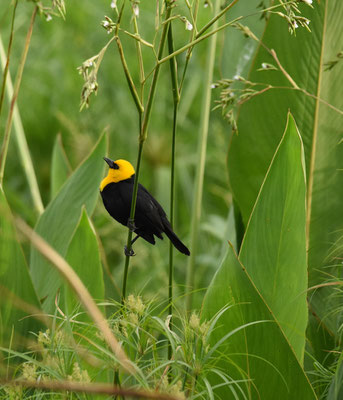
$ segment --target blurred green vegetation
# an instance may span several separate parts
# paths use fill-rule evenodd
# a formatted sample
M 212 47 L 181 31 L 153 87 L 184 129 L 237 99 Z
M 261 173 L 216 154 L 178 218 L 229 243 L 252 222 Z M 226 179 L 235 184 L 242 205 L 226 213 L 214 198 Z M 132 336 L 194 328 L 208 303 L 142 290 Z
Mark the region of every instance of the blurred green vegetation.
M 126 82 L 115 43 L 111 44 L 104 58 L 98 74 L 99 86 L 97 96 L 90 99 L 90 108 L 79 111 L 80 97 L 83 81 L 77 70 L 83 61 L 98 53 L 108 40 L 108 35 L 100 24 L 105 15 L 114 15 L 109 1 L 94 1 L 86 0 L 77 5 L 67 4 L 66 20 L 55 17 L 50 22 L 37 17 L 18 99 L 18 104 L 39 184 L 44 204 L 50 200 L 50 174 L 53 144 L 57 134 L 61 133 L 67 156 L 74 169 L 87 154 L 103 130 L 108 130 L 110 139 L 110 158 L 126 158 L 135 164 L 138 145 L 138 122 L 137 113 Z M 215 111 L 211 115 L 204 188 L 202 219 L 203 225 L 197 260 L 197 287 L 206 287 L 220 259 L 223 231 L 231 199 L 227 178 L 226 157 L 230 136 L 230 129 L 223 120 L 220 111 Z M 187 73 L 179 109 L 176 162 L 176 211 L 175 230 L 187 244 L 190 228 L 190 220 L 197 147 L 197 134 L 199 125 L 207 42 L 205 41 L 194 50 Z M 169 209 L 170 156 L 172 121 L 172 99 L 169 66 L 166 62 L 162 67 L 143 157 L 142 172 L 139 180 L 157 197 L 165 209 Z M 145 291 L 165 295 L 167 283 L 167 239 L 153 247 L 139 240 L 135 246 L 138 256 L 132 260 L 129 283 L 129 291 L 139 291 L 146 286 Z M 107 214 L 99 200 L 93 219 L 104 246 L 108 264 L 119 287 L 123 266 L 123 248 L 127 233 L 126 229 L 113 221 Z M 4 186 L 13 211 L 23 216 L 33 225 L 36 220 L 24 174 L 18 162 L 16 144 L 12 136 L 6 168 Z M 17 10 L 13 48 L 10 69 L 11 75 L 14 79 L 33 6 L 32 2 L 20 1 Z M 236 55 L 229 56 L 224 47 L 228 33 L 220 33 L 218 40 L 215 78 L 219 79 L 231 72 L 227 65 L 236 65 Z M 145 40 L 152 42 L 155 34 L 155 2 L 144 2 L 144 9 L 139 18 L 140 33 Z M 121 34 L 125 54 L 130 71 L 135 81 L 140 79 L 134 40 Z M 12 7 L 8 0 L 0 15 L 1 32 L 5 46 L 7 46 Z M 176 258 L 176 285 L 184 285 L 187 260 L 177 253 Z M 190 34 L 180 22 L 180 29 L 176 30 L 175 48 L 186 42 Z M 152 50 L 146 47 L 143 54 L 146 72 L 151 71 L 154 61 Z M 210 8 L 200 7 L 199 27 L 212 16 Z M 232 30 L 235 40 L 228 40 L 229 47 L 242 41 L 242 34 Z M 130 12 L 125 12 L 123 26 L 129 28 L 131 23 Z M 178 57 L 178 69 L 182 72 L 185 54 Z M 1 117 L 0 128 L 4 128 L 5 118 Z M 211 106 L 215 106 L 214 100 L 218 93 L 214 92 Z

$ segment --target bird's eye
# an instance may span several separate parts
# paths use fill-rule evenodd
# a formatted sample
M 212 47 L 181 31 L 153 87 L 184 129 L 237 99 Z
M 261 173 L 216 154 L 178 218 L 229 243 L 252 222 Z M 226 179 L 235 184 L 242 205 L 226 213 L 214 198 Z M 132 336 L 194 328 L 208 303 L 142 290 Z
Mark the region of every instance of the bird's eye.
M 119 167 L 117 163 L 113 163 L 113 168 L 115 169 L 119 169 Z

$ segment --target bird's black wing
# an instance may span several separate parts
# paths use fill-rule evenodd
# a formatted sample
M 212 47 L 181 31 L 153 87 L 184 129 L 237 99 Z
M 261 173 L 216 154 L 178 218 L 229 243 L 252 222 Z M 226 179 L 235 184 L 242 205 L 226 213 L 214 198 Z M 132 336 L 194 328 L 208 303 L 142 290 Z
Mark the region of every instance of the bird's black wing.
M 153 213 L 155 218 L 159 219 L 159 225 L 161 228 L 161 233 L 164 232 L 168 237 L 176 248 L 183 254 L 190 255 L 188 248 L 184 245 L 178 237 L 173 230 L 165 212 L 162 207 L 154 197 L 149 193 L 147 189 L 140 185 L 140 189 L 139 193 L 144 193 L 144 197 L 149 197 L 150 201 L 152 204 Z M 161 236 L 156 235 L 159 237 Z
M 152 244 L 155 244 L 154 234 L 162 240 L 163 225 L 158 208 L 155 203 L 153 198 L 149 192 L 140 184 L 138 184 L 138 188 L 136 206 L 134 222 L 135 221 L 136 228 L 134 232 Z M 133 190 L 134 178 L 129 179 L 116 184 L 118 198 L 116 202 L 122 204 L 122 215 L 125 215 L 126 220 L 124 225 L 127 225 L 130 213 L 131 203 Z
M 154 197 L 149 192 L 145 187 L 138 183 L 138 188 L 136 206 L 135 217 L 134 219 L 136 228 L 135 233 L 143 238 L 151 244 L 155 244 L 155 240 L 154 235 L 161 239 L 163 239 L 162 233 L 165 232 L 168 237 L 177 249 L 181 252 L 188 255 L 190 254 L 186 246 L 184 245 L 173 231 L 165 212 L 162 207 Z M 121 206 L 121 216 L 126 215 L 126 224 L 129 217 L 133 188 L 134 178 L 116 184 L 118 189 L 117 194 L 118 195 L 117 204 Z
M 135 223 L 137 227 L 136 233 L 140 234 L 138 230 L 143 230 L 147 233 L 155 235 L 161 239 L 163 239 L 162 235 L 161 235 L 164 230 L 164 225 L 161 217 L 165 214 L 162 208 L 159 204 L 148 191 L 140 183 L 138 188 L 136 208 L 135 219 Z

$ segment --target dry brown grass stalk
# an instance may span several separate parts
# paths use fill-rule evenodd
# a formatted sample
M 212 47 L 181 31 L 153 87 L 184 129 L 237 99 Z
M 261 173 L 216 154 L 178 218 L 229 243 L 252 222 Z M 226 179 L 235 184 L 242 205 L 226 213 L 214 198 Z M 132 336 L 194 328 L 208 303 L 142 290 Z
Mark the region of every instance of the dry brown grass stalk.
M 135 369 L 133 363 L 128 358 L 110 329 L 106 320 L 86 288 L 71 266 L 67 263 L 63 257 L 59 254 L 40 236 L 35 232 L 21 219 L 16 219 L 16 226 L 31 242 L 38 251 L 52 263 L 68 282 L 73 289 L 88 313 L 103 334 L 104 339 L 117 358 L 119 363 L 125 370 L 131 374 L 135 374 Z
M 134 398 L 164 400 L 180 400 L 180 398 L 166 394 L 153 391 L 142 390 L 125 388 L 105 383 L 87 383 L 73 382 L 65 380 L 57 381 L 53 380 L 49 381 L 39 382 L 24 380 L 10 380 L 0 379 L 0 384 L 10 386 L 19 386 L 27 388 L 33 388 L 45 390 L 80 392 L 90 394 L 116 395 L 123 396 Z

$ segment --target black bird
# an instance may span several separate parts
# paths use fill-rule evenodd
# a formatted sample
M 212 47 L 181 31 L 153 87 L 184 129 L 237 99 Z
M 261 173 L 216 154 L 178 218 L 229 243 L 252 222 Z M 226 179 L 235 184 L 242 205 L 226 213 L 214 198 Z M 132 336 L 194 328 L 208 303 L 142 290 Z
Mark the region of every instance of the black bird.
M 132 194 L 133 192 L 135 171 L 131 163 L 125 160 L 121 159 L 114 161 L 105 157 L 103 158 L 109 166 L 108 175 L 101 181 L 100 190 L 104 205 L 109 214 L 117 221 L 124 225 L 130 227 L 137 235 L 131 242 L 132 245 L 139 236 L 154 245 L 155 241 L 154 236 L 163 239 L 162 232 L 166 234 L 174 246 L 182 253 L 186 255 L 190 255 L 189 249 L 185 246 L 173 231 L 165 212 L 162 207 L 158 202 L 148 191 L 145 187 L 138 183 L 137 200 L 133 227 L 129 226 L 129 222 Z M 133 251 L 129 254 L 125 248 L 125 254 L 128 255 L 134 255 Z

